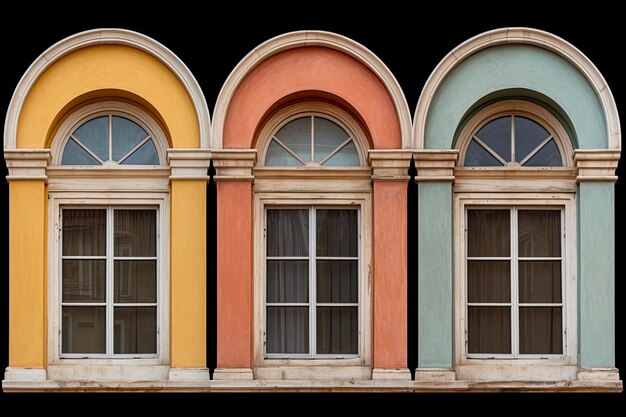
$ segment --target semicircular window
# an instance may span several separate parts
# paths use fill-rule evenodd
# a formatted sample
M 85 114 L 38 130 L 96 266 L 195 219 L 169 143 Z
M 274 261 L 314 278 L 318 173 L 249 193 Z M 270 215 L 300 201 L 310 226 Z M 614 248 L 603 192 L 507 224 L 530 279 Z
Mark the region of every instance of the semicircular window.
M 304 116 L 290 121 L 281 127 L 274 135 L 271 140 L 265 156 L 265 166 L 360 166 L 360 161 L 356 146 L 352 137 L 348 132 L 336 123 L 328 119 L 318 116 Z
M 72 132 L 64 148 L 61 161 L 61 165 L 160 165 L 158 153 L 152 137 L 145 129 L 135 122 L 125 117 L 114 115 L 104 115 L 86 121 Z
M 563 165 L 561 154 L 553 135 L 538 123 L 526 117 L 513 115 L 509 115 L 492 120 L 479 129 L 473 136 L 466 150 L 464 164 L 466 166 L 495 166 L 555 167 Z

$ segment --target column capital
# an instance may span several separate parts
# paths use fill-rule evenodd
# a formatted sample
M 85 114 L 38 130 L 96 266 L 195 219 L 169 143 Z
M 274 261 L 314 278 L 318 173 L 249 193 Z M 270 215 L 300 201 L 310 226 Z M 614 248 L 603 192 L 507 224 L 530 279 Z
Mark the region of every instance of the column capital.
M 4 149 L 4 156 L 9 174 L 7 177 L 7 181 L 20 180 L 42 180 L 46 182 L 48 178 L 46 172 L 48 166 L 51 158 L 50 149 Z
M 459 152 L 458 150 L 413 150 L 413 156 L 415 165 L 417 172 L 416 181 L 445 181 L 454 182 L 454 170 Z
M 257 149 L 221 149 L 219 150 L 214 150 L 212 155 L 213 163 L 216 169 L 216 176 L 214 177 L 216 181 L 240 181 L 244 180 L 251 181 L 254 179 L 252 172 L 256 159 Z
M 578 182 L 600 181 L 601 182 L 614 182 L 618 179 L 615 174 L 621 151 L 617 149 L 585 150 L 581 150 L 574 151 L 574 161 L 575 165 L 578 170 L 578 174 L 576 180 Z
M 372 168 L 372 179 L 375 181 L 406 181 L 410 179 L 408 172 L 412 155 L 410 150 L 394 150 L 369 150 L 368 155 L 368 161 Z
M 210 165 L 211 155 L 211 151 L 207 149 L 195 148 L 173 148 L 167 150 L 167 160 L 171 169 L 170 180 L 208 180 L 207 172 Z

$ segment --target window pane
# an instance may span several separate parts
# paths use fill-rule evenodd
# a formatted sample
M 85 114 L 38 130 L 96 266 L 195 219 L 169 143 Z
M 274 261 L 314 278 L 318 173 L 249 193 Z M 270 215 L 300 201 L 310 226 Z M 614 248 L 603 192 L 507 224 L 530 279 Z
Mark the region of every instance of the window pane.
M 342 143 L 346 141 L 350 135 L 337 124 L 327 119 L 319 117 L 314 117 L 314 138 L 315 142 L 314 151 L 315 160 L 320 161 L 337 148 Z
M 532 151 L 550 135 L 541 125 L 527 118 L 519 116 L 515 116 L 515 138 L 516 160 L 521 161 Z
M 86 151 L 76 143 L 73 139 L 69 139 L 65 147 L 62 158 L 61 165 L 100 165 L 100 163 Z
M 562 354 L 562 314 L 561 307 L 520 307 L 519 324 L 520 354 Z
M 117 161 L 128 153 L 135 146 L 148 136 L 147 132 L 136 123 L 128 119 L 117 116 L 112 116 L 112 160 Z
M 521 303 L 561 303 L 561 261 L 519 261 L 519 295 Z
M 155 146 L 151 138 L 128 157 L 128 158 L 121 162 L 121 164 L 126 165 L 160 165 L 158 154 Z
M 472 140 L 469 145 L 465 157 L 464 166 L 502 166 L 502 163 L 500 162 L 492 155 L 474 140 Z
M 279 140 L 293 152 L 299 156 L 303 161 L 307 162 L 311 160 L 311 116 L 306 116 L 293 120 L 282 127 L 275 135 Z
M 561 166 L 563 165 L 560 152 L 553 138 L 546 145 L 524 164 L 524 166 Z
M 317 256 L 356 257 L 358 255 L 357 210 L 322 209 L 317 209 Z
M 62 260 L 62 298 L 63 302 L 105 302 L 106 260 Z
M 317 302 L 324 303 L 358 303 L 358 261 L 354 260 L 345 260 L 321 261 L 317 260 Z
M 308 256 L 308 229 L 309 225 L 308 214 L 308 210 L 283 210 L 271 209 L 267 211 L 267 256 Z
M 468 307 L 468 353 L 503 354 L 511 353 L 511 312 L 510 307 Z
M 98 209 L 62 209 L 63 221 L 62 227 L 63 237 L 63 256 L 106 256 L 106 210 Z
M 105 307 L 62 307 L 62 353 L 90 353 L 94 354 L 106 352 L 106 332 Z
M 358 307 L 317 307 L 317 354 L 358 354 Z
M 116 307 L 114 310 L 114 354 L 156 354 L 156 307 Z
M 157 301 L 156 292 L 156 260 L 133 261 L 125 260 L 116 260 L 114 268 L 114 302 L 119 303 L 154 303 Z
M 339 151 L 325 162 L 324 161 L 324 166 L 359 166 L 360 164 L 357 150 L 353 141 L 347 144 Z
M 468 210 L 468 225 L 467 229 L 468 237 L 468 256 L 473 257 L 506 257 L 510 256 L 510 214 L 509 210 Z
M 511 160 L 511 116 L 506 116 L 494 120 L 488 123 L 479 130 L 475 135 L 479 138 L 501 157 L 507 162 Z
M 104 161 L 109 160 L 109 143 L 108 130 L 109 116 L 102 116 L 88 121 L 79 127 L 72 135 Z
M 519 257 L 561 257 L 561 242 L 560 227 L 561 211 L 557 210 L 520 210 L 518 215 L 519 247 Z
M 115 234 L 114 239 L 114 254 L 118 257 L 152 257 L 156 256 L 156 210 L 115 210 L 114 219 L 115 225 L 114 230 Z
M 265 166 L 302 166 L 302 163 L 289 153 L 281 146 L 273 140 L 272 140 L 266 154 Z
M 308 303 L 309 273 L 309 266 L 308 261 L 283 261 L 267 260 L 267 302 L 272 303 Z
M 308 307 L 267 307 L 267 324 L 266 339 L 267 353 L 309 353 L 309 326 Z
M 509 303 L 511 298 L 510 275 L 510 261 L 468 261 L 468 302 L 473 303 Z

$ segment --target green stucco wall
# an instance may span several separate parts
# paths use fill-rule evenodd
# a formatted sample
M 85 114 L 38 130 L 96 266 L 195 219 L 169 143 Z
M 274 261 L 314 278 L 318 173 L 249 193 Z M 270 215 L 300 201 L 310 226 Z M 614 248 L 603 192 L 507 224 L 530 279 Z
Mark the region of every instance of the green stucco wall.
M 598 149 L 607 148 L 607 129 L 601 104 L 591 86 L 582 74 L 564 59 L 553 53 L 538 47 L 523 45 L 502 45 L 488 48 L 473 55 L 462 62 L 453 69 L 439 87 L 434 97 L 426 121 L 424 148 L 429 149 L 452 149 L 455 132 L 466 114 L 484 97 L 502 90 L 512 89 L 533 91 L 548 97 L 560 107 L 572 124 L 571 128 L 575 133 L 580 149 Z

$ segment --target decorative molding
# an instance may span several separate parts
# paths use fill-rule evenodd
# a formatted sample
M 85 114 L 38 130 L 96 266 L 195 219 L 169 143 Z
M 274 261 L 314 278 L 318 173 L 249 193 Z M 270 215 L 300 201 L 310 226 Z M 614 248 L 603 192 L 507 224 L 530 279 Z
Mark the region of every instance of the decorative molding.
M 568 42 L 557 36 L 547 32 L 531 28 L 513 27 L 498 29 L 482 33 L 462 43 L 445 56 L 431 74 L 424 87 L 420 96 L 414 117 L 413 138 L 413 147 L 420 149 L 424 148 L 425 141 L 424 137 L 427 117 L 433 100 L 439 87 L 453 69 L 467 58 L 482 50 L 493 46 L 511 44 L 523 44 L 535 46 L 548 50 L 560 56 L 569 62 L 579 71 L 583 74 L 594 90 L 604 110 L 608 133 L 608 143 L 610 148 L 618 150 L 621 146 L 621 134 L 618 111 L 612 94 L 608 85 L 599 71 L 591 61 L 579 50 Z
M 189 69 L 176 55 L 163 45 L 145 35 L 132 31 L 114 28 L 103 28 L 90 30 L 78 33 L 62 40 L 49 48 L 34 61 L 22 77 L 15 90 L 10 103 L 5 122 L 4 139 L 4 149 L 16 149 L 17 124 L 25 101 L 31 89 L 42 74 L 56 62 L 65 56 L 77 50 L 95 45 L 112 44 L 128 46 L 142 51 L 151 55 L 161 62 L 174 74 L 186 89 L 195 108 L 198 120 L 202 148 L 209 148 L 211 143 L 211 127 L 208 107 L 203 93 L 197 81 Z
M 168 378 L 171 381 L 197 381 L 210 380 L 210 373 L 208 368 L 170 368 Z
M 216 368 L 213 373 L 213 380 L 233 380 L 237 381 L 244 380 L 253 380 L 254 378 L 253 370 L 250 368 Z
M 433 383 L 448 383 L 456 381 L 456 374 L 455 370 L 451 369 L 441 368 L 417 368 L 415 371 L 415 382 L 418 383 L 430 382 Z
M 369 162 L 372 168 L 372 180 L 377 181 L 406 181 L 410 179 L 408 171 L 413 153 L 409 150 L 369 150 L 368 157 Z
M 207 173 L 210 165 L 210 161 L 212 156 L 211 151 L 207 149 L 196 148 L 188 149 L 176 148 L 167 150 L 167 159 L 171 169 L 170 180 L 210 180 Z
M 489 192 L 504 193 L 527 192 L 563 192 L 576 193 L 576 178 L 577 170 L 572 167 L 544 167 L 532 168 L 520 167 L 516 168 L 502 167 L 456 167 L 454 171 L 455 180 L 454 192 Z
M 374 368 L 372 371 L 372 380 L 378 380 L 411 381 L 411 374 L 409 368 Z
M 372 172 L 371 168 L 346 168 L 324 167 L 255 167 L 252 172 L 254 177 L 254 192 L 274 192 L 283 193 L 287 192 L 300 193 L 319 193 L 321 189 L 325 192 L 353 193 L 358 192 L 371 192 L 371 184 Z
M 213 178 L 217 181 L 252 181 L 254 178 L 252 172 L 256 159 L 257 149 L 218 149 L 212 151 L 213 163 L 216 169 L 216 174 Z
M 232 71 L 222 88 L 217 99 L 214 111 L 213 130 L 213 147 L 218 149 L 223 147 L 222 137 L 224 124 L 231 100 L 240 84 L 249 73 L 258 65 L 272 56 L 288 50 L 302 47 L 319 46 L 339 51 L 355 59 L 364 65 L 377 76 L 386 88 L 394 104 L 400 122 L 403 148 L 411 148 L 411 123 L 410 112 L 403 91 L 393 74 L 378 57 L 362 45 L 348 38 L 334 33 L 322 31 L 296 31 L 277 36 L 261 44 L 246 55 Z
M 7 177 L 7 181 L 20 180 L 42 180 L 47 182 L 48 178 L 46 173 L 46 169 L 50 162 L 50 149 L 4 149 L 4 156 L 9 174 Z
M 459 152 L 458 150 L 414 150 L 413 155 L 415 166 L 417 170 L 417 175 L 414 179 L 418 182 L 427 181 L 447 181 L 452 182 L 455 180 L 454 171 Z
M 578 175 L 575 180 L 578 182 L 588 182 L 592 181 L 599 182 L 615 182 L 618 178 L 615 174 L 620 155 L 620 150 L 576 150 L 574 153 L 574 160 L 575 164 L 578 169 Z
M 7 367 L 5 370 L 3 385 L 4 385 L 4 381 L 27 381 L 29 382 L 34 381 L 47 381 L 47 373 L 45 368 L 31 368 L 11 367 Z

